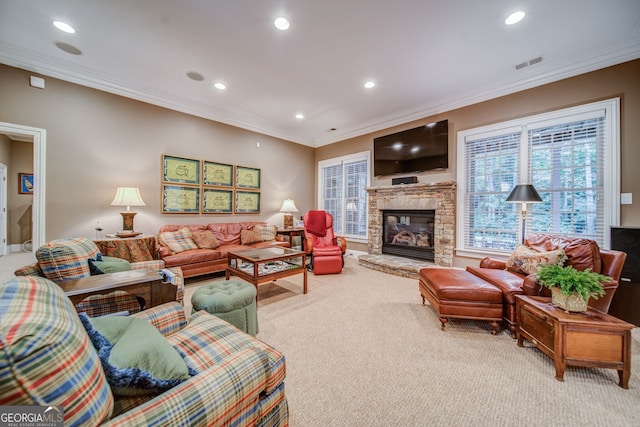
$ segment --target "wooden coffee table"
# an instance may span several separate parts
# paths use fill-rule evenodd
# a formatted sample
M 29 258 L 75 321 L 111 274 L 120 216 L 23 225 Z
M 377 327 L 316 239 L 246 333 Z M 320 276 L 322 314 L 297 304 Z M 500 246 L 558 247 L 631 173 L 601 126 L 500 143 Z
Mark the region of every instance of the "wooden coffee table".
M 306 252 L 276 246 L 271 247 L 239 251 L 232 251 L 228 252 L 228 261 L 225 275 L 227 280 L 232 275 L 239 277 L 256 286 L 256 291 L 259 284 L 270 282 L 281 278 L 303 273 L 303 293 L 307 294 L 307 285 Z
M 627 390 L 630 376 L 631 354 L 631 331 L 635 326 L 595 309 L 589 307 L 587 313 L 569 313 L 550 304 L 550 298 L 516 295 L 516 335 L 518 346 L 522 347 L 525 338 L 554 360 L 557 381 L 562 381 L 566 365 L 617 369 L 619 377 L 619 385 Z

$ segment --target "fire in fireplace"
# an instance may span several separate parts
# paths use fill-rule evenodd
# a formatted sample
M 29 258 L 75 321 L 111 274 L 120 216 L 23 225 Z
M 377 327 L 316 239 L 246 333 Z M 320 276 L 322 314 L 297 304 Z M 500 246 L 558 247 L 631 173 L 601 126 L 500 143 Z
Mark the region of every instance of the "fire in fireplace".
M 434 261 L 434 226 L 435 210 L 385 210 L 383 213 L 383 238 L 382 253 L 430 261 Z

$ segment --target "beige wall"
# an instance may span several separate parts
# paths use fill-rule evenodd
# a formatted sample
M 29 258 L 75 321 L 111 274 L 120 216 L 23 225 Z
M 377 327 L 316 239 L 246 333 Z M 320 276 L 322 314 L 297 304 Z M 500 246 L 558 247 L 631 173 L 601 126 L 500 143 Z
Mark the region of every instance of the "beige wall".
M 456 180 L 456 133 L 463 130 L 525 116 L 615 97 L 621 97 L 621 147 L 620 170 L 621 193 L 634 193 L 634 204 L 620 206 L 620 226 L 640 226 L 640 169 L 638 162 L 640 155 L 640 59 L 622 64 L 484 102 L 442 113 L 409 123 L 336 143 L 316 149 L 315 158 L 316 162 L 325 159 L 368 150 L 373 151 L 373 138 L 439 120 L 449 119 L 449 169 L 444 173 L 427 173 L 417 174 L 419 182 L 436 182 L 448 180 Z M 381 179 L 372 179 L 371 186 L 391 185 L 391 177 L 381 177 Z M 366 245 L 351 244 L 349 248 L 366 251 Z M 457 263 L 467 263 L 467 261 L 458 259 Z
M 232 222 L 262 220 L 281 225 L 283 216 L 278 212 L 284 199 L 291 196 L 302 213 L 313 208 L 314 152 L 312 148 L 114 95 L 47 77 L 45 90 L 30 88 L 28 71 L 0 65 L 0 105 L 12 107 L 0 109 L 0 121 L 46 129 L 46 239 L 75 236 L 95 237 L 95 223 L 100 220 L 106 232 L 115 232 L 123 226 L 119 208 L 110 206 L 117 186 L 138 186 L 147 206 L 136 208 L 135 228 L 153 235 L 163 223 L 202 223 L 227 221 Z M 162 153 L 260 168 L 262 176 L 262 205 L 260 215 L 160 214 L 161 172 L 161 157 Z

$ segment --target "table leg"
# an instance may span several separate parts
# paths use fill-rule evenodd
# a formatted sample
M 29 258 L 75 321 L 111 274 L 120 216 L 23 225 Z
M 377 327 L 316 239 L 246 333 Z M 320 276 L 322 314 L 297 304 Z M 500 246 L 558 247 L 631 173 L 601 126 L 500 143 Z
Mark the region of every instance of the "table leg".
M 302 256 L 303 277 L 303 293 L 306 294 L 307 294 L 307 270 L 305 266 L 305 255 Z

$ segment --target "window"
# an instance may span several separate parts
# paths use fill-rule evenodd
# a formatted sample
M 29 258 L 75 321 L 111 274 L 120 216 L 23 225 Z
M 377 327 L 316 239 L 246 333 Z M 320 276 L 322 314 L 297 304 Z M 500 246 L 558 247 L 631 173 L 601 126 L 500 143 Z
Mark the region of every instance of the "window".
M 351 239 L 362 240 L 367 239 L 367 194 L 366 189 L 369 185 L 369 152 L 363 152 L 347 156 L 326 160 L 319 162 L 319 199 L 318 204 L 320 209 L 327 211 L 333 216 L 335 233 Z
M 532 183 L 541 195 L 543 203 L 528 204 L 526 233 L 545 232 L 570 236 L 581 236 L 597 241 L 602 247 L 609 247 L 609 226 L 617 224 L 619 216 L 618 206 L 619 190 L 618 156 L 619 138 L 619 99 L 604 101 L 469 130 L 458 133 L 458 180 L 457 253 L 466 256 L 475 256 L 489 252 L 498 254 L 511 252 L 521 240 L 520 221 L 520 204 L 505 203 L 505 198 L 517 183 Z

